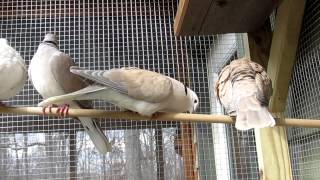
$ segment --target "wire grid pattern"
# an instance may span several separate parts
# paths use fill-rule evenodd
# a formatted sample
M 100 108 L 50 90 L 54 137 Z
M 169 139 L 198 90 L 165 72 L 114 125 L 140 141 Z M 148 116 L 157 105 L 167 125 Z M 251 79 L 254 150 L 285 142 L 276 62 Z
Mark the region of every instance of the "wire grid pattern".
M 320 0 L 306 0 L 306 6 L 297 54 L 297 58 L 292 77 L 291 82 L 286 110 L 286 117 L 301 118 L 320 119 L 320 113 L 319 109 L 320 105 L 319 99 L 320 95 L 319 91 L 320 83 L 319 77 L 320 69 Z M 318 179 L 320 176 L 319 167 L 320 169 L 320 136 L 319 129 L 295 128 L 288 128 L 288 140 L 294 179 Z
M 215 156 L 216 172 L 217 179 L 259 179 L 257 159 L 257 154 L 255 144 L 254 130 L 244 131 L 237 131 L 233 125 L 219 124 L 212 124 Z M 210 86 L 213 87 L 222 68 L 233 60 L 244 55 L 244 49 L 241 34 L 224 34 L 216 36 L 210 50 L 209 63 L 209 75 L 211 76 L 209 79 Z M 210 91 L 211 111 L 214 114 L 223 114 L 225 113 L 222 107 L 214 95 L 214 91 Z
M 196 175 L 201 179 L 258 179 L 258 170 L 254 140 L 253 131 L 243 132 L 237 132 L 233 126 L 207 123 L 186 124 L 190 129 L 185 130 L 180 127 L 187 127 L 175 122 L 158 122 L 105 119 L 99 123 L 113 144 L 113 152 L 106 155 L 100 155 L 95 149 L 88 136 L 84 133 L 81 125 L 75 120 L 50 118 L 43 116 L 13 116 L 3 115 L 0 119 L 0 173 L 1 179 L 75 179 L 149 179 L 186 179 L 194 173 L 185 171 L 197 170 Z M 222 109 L 217 103 L 213 93 L 214 78 L 225 63 L 233 59 L 243 51 L 240 35 L 231 34 L 225 35 L 190 37 L 174 37 L 173 32 L 173 21 L 178 2 L 174 0 L 135 0 L 125 1 L 121 0 L 69 1 L 64 0 L 44 1 L 21 0 L 15 1 L 0 2 L 0 37 L 8 39 L 9 44 L 19 51 L 28 65 L 45 34 L 51 32 L 57 35 L 60 49 L 71 56 L 79 66 L 99 70 L 129 66 L 134 66 L 159 72 L 177 79 L 186 84 L 198 94 L 200 101 L 199 113 L 223 113 Z M 42 100 L 29 80 L 21 93 L 6 102 L 10 105 L 23 106 L 33 106 Z M 187 163 L 189 156 L 182 158 L 182 145 L 190 149 L 196 143 L 196 162 L 189 168 Z M 95 100 L 94 107 L 111 110 L 119 109 L 105 102 Z M 192 141 L 181 145 L 181 133 L 191 137 L 190 128 L 193 132 Z

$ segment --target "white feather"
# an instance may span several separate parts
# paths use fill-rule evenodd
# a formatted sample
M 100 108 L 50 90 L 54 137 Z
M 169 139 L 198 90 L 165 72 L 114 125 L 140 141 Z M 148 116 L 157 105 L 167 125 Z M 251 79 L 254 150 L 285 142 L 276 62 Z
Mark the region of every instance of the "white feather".
M 8 43 L 6 39 L 4 39 L 0 38 L 0 93 L 0 100 L 4 100 L 10 98 L 14 96 L 20 91 L 21 91 L 27 79 L 27 72 L 25 63 L 23 59 L 17 51 L 7 44 Z
M 39 47 L 37 51 L 31 61 L 29 68 L 29 75 L 35 88 L 39 93 L 42 97 L 47 98 L 54 96 L 62 95 L 66 94 L 66 89 L 70 89 L 74 87 L 81 87 L 84 82 L 79 80 L 79 77 L 73 77 L 74 75 L 68 71 L 70 67 L 64 67 L 66 66 L 70 66 L 72 61 L 70 57 L 59 51 L 56 46 L 50 44 L 42 43 Z M 100 153 L 105 154 L 111 151 L 111 146 L 108 139 L 101 130 L 95 123 L 91 118 L 78 118 L 86 131 L 89 135 L 95 146 Z M 46 35 L 45 40 L 55 42 L 56 40 L 54 35 L 48 34 L 50 35 Z M 71 108 L 80 108 L 78 104 L 71 101 L 64 102 L 69 104 Z M 63 67 L 59 67 L 53 66 L 57 64 Z M 64 62 L 60 64 L 58 64 L 59 62 Z M 61 78 L 62 74 L 64 77 Z M 74 79 L 70 80 L 72 78 Z

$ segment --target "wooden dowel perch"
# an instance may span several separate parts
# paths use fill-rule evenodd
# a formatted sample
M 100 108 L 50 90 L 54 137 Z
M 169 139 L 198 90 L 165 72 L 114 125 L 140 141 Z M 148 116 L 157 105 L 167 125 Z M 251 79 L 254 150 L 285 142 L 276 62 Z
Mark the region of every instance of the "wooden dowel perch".
M 101 117 L 116 119 L 144 120 L 148 119 L 152 121 L 168 121 L 191 122 L 197 122 L 218 123 L 235 124 L 235 117 L 231 117 L 226 115 L 193 114 L 181 113 L 165 113 L 161 114 L 155 118 L 151 117 L 147 117 L 141 116 L 135 113 L 130 112 L 110 111 L 99 110 L 91 109 L 69 109 L 69 117 L 88 117 L 103 118 Z M 316 128 L 320 128 L 320 120 L 310 119 L 295 119 L 289 118 L 281 119 L 277 118 L 277 126 L 291 126 L 295 127 Z M 43 115 L 42 108 L 40 107 L 0 107 L 0 113 L 3 114 L 29 115 Z M 45 111 L 47 116 L 60 116 L 56 112 L 58 108 L 52 108 L 52 112 Z

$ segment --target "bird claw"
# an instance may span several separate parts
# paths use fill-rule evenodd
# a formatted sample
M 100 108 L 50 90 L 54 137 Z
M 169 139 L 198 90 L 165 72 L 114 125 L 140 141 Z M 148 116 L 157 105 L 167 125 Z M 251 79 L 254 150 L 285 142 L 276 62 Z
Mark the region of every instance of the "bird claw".
M 57 113 L 59 113 L 59 116 L 64 118 L 68 116 L 69 108 L 69 104 L 64 104 L 59 106 L 58 107 L 58 108 L 56 112 Z
M 0 101 L 0 106 L 2 107 L 6 107 L 7 106 L 4 102 Z
M 42 109 L 43 114 L 45 115 L 46 113 L 46 109 L 49 109 L 49 113 L 52 113 L 52 108 L 54 107 L 58 107 L 58 105 L 54 104 L 49 104 L 51 105 L 44 106 Z
M 46 114 L 46 110 L 49 109 L 49 113 L 52 113 L 52 109 L 53 107 L 57 107 L 56 113 L 57 113 L 60 115 L 58 116 L 63 118 L 68 116 L 69 109 L 69 105 L 67 104 L 59 105 L 53 104 L 51 104 L 42 108 L 43 114 Z
M 155 119 L 162 115 L 164 113 L 158 112 L 153 113 L 151 116 L 154 120 Z

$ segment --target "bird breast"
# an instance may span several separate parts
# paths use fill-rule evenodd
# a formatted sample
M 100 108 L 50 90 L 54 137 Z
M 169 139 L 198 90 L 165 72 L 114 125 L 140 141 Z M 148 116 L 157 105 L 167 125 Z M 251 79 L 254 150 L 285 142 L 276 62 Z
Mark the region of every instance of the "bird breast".
M 12 97 L 18 93 L 22 88 L 25 82 L 27 77 L 26 72 L 23 66 L 17 61 L 8 61 L 3 64 L 1 62 L 0 67 L 0 94 L 0 99 L 3 100 Z
M 65 94 L 60 85 L 55 79 L 51 71 L 49 64 L 49 59 L 41 58 L 38 56 L 36 54 L 31 63 L 29 68 L 31 69 L 30 73 L 32 80 L 32 82 L 35 88 L 38 92 L 43 98 L 48 98 L 54 96 L 62 95 Z

